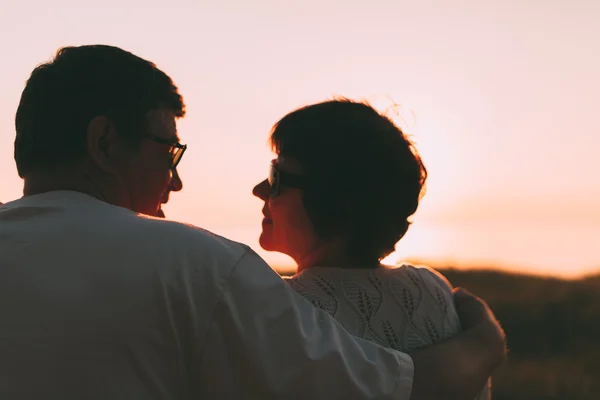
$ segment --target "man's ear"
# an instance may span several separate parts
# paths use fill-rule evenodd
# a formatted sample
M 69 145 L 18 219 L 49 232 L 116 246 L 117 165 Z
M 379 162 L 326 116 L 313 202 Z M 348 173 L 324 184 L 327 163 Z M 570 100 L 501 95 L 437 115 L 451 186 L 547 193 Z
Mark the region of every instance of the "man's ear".
M 87 152 L 93 164 L 102 171 L 109 172 L 113 172 L 114 168 L 115 154 L 117 150 L 118 140 L 117 133 L 113 125 L 107 117 L 103 116 L 95 116 L 89 123 L 87 129 Z

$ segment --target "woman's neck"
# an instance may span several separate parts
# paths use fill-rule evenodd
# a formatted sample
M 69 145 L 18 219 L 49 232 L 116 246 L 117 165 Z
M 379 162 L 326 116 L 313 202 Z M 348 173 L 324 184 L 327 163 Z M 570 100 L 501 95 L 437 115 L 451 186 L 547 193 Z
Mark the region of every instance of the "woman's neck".
M 370 265 L 375 266 L 379 266 L 380 264 L 378 260 L 366 263 L 358 261 L 347 252 L 342 246 L 328 244 L 320 246 L 297 261 L 297 274 L 307 269 L 316 267 L 339 268 L 364 268 Z

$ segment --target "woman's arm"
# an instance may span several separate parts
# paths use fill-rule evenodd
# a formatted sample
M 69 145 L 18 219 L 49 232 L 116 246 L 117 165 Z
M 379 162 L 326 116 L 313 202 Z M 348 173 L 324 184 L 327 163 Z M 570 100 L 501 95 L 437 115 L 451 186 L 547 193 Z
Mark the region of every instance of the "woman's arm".
M 492 373 L 506 358 L 505 336 L 503 331 L 493 314 L 485 302 L 463 289 L 455 289 L 455 305 L 465 332 L 440 344 L 411 353 L 415 369 L 410 400 L 439 399 L 471 399 L 476 397 Z

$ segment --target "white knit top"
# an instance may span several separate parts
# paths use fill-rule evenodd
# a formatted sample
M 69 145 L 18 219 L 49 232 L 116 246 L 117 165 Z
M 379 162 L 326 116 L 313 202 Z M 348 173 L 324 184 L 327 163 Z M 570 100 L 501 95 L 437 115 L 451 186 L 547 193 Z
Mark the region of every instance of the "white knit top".
M 404 265 L 397 268 L 351 269 L 314 267 L 307 269 L 286 280 L 293 289 L 302 295 L 316 307 L 321 308 L 335 318 L 351 334 L 399 351 L 409 353 L 458 334 L 461 330 L 460 322 L 454 306 L 451 285 L 443 276 L 429 268 Z M 491 398 L 488 384 L 476 399 L 482 400 Z

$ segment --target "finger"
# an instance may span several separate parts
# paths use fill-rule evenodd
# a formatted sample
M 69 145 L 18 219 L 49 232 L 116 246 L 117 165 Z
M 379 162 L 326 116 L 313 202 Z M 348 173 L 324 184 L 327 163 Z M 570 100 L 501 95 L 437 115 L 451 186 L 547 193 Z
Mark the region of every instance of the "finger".
M 480 312 L 488 309 L 487 304 L 480 298 L 467 290 L 462 288 L 457 288 L 459 289 L 454 291 L 454 303 L 456 308 L 458 312 L 465 311 L 469 313 L 476 312 Z
M 475 295 L 466 289 L 459 287 L 454 289 L 454 295 L 455 301 L 479 300 L 479 298 Z
M 460 287 L 457 287 L 453 289 L 454 294 L 467 294 L 467 295 L 471 294 L 471 292 L 464 288 Z

